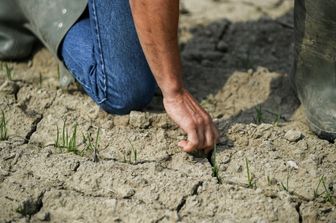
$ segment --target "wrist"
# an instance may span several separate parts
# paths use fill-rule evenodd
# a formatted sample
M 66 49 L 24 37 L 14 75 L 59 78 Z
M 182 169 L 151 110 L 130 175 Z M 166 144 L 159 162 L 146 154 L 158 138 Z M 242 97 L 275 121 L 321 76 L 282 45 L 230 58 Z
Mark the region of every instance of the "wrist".
M 186 90 L 183 86 L 178 86 L 176 87 L 171 87 L 163 89 L 161 89 L 163 97 L 166 100 L 170 100 L 175 99 L 182 96 Z

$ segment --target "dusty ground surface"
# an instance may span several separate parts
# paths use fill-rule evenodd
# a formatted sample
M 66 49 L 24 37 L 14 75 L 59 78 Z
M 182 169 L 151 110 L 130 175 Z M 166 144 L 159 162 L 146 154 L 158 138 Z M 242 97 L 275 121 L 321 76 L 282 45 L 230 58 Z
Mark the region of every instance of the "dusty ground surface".
M 65 91 L 59 89 L 57 78 L 57 63 L 44 49 L 38 50 L 31 60 L 18 63 L 11 63 L 14 67 L 14 81 L 8 81 L 2 73 L 0 81 L 0 109 L 4 111 L 8 120 L 9 139 L 0 143 L 0 222 L 243 222 L 336 222 L 336 160 L 335 145 L 317 138 L 309 131 L 301 108 L 290 87 L 288 76 L 291 69 L 293 38 L 293 1 L 279 0 L 224 0 L 212 1 L 185 0 L 183 4 L 180 33 L 185 78 L 189 88 L 216 120 L 221 133 L 221 139 L 217 149 L 218 176 L 214 178 L 212 165 L 206 157 L 197 157 L 182 153 L 176 145 L 183 135 L 162 111 L 161 100 L 159 94 L 145 112 L 133 112 L 127 116 L 115 116 L 104 113 L 82 92 L 75 88 Z M 98 162 L 93 162 L 92 151 L 86 151 L 83 157 L 55 147 L 57 128 L 61 129 L 65 118 L 71 134 L 73 125 L 77 124 L 79 150 L 84 150 L 82 134 L 95 136 L 100 127 Z M 324 175 L 323 182 L 318 185 Z

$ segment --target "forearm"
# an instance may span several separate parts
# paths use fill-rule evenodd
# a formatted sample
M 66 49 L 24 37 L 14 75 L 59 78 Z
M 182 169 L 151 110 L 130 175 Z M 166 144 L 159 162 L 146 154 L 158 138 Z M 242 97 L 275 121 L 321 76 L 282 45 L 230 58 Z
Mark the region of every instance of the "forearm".
M 177 35 L 179 15 L 179 0 L 130 0 L 130 4 L 137 32 L 148 63 L 163 94 L 167 98 L 172 97 L 182 91 L 183 87 L 181 72 L 181 62 L 178 44 L 178 39 Z

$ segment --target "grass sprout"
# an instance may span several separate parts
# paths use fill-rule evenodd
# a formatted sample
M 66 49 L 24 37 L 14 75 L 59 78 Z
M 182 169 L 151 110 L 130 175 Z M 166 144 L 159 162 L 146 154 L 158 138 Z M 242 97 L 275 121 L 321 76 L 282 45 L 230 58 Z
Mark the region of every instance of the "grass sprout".
M 335 204 L 334 198 L 332 194 L 332 192 L 326 185 L 326 180 L 325 176 L 321 176 L 319 180 L 319 182 L 315 190 L 314 191 L 314 197 L 317 198 L 323 195 L 323 198 L 325 202 L 330 202 L 331 204 Z M 321 193 L 318 192 L 321 185 L 323 186 L 324 191 Z
M 280 122 L 281 116 L 280 112 L 279 114 L 278 112 L 275 116 L 275 118 L 273 124 L 273 125 L 278 126 Z
M 129 139 L 127 139 L 130 145 L 131 145 L 131 149 L 125 152 L 124 155 L 124 162 L 127 163 L 136 163 L 138 159 L 138 153 Z
M 272 185 L 272 181 L 270 176 L 267 176 L 267 185 L 270 186 Z
M 280 185 L 283 190 L 287 192 L 289 192 L 289 181 L 290 177 L 289 170 L 286 178 L 286 183 L 280 182 Z
M 8 140 L 8 134 L 7 123 L 4 111 L 1 111 L 0 124 L 0 141 Z
M 3 63 L 1 66 L 1 68 L 6 76 L 8 80 L 12 80 L 13 78 L 14 73 L 13 70 L 14 72 L 14 67 L 9 65 L 8 63 Z
M 77 155 L 80 155 L 80 151 L 78 150 L 77 141 L 77 125 L 76 123 L 72 129 L 72 134 L 70 134 L 68 129 L 66 125 L 66 121 L 65 119 L 63 124 L 62 131 L 61 133 L 57 125 L 57 134 L 55 142 L 55 147 L 62 149 L 66 149 L 67 152 L 71 152 Z
M 256 112 L 255 121 L 257 124 L 261 124 L 264 120 L 262 109 L 261 105 L 259 105 L 259 106 L 255 108 Z
M 249 166 L 249 162 L 247 158 L 245 158 L 246 171 L 247 175 L 247 179 L 248 185 L 247 183 L 248 188 L 256 188 L 256 184 L 255 179 L 253 175 L 250 170 Z
M 43 78 L 41 73 L 39 73 L 39 88 L 43 88 L 42 87 Z
M 216 158 L 217 152 L 217 146 L 215 143 L 214 148 L 211 155 L 211 159 L 210 162 L 211 160 L 212 170 L 212 176 L 217 178 L 218 181 L 221 182 L 221 180 L 219 176 L 219 169 L 217 161 L 217 156 Z

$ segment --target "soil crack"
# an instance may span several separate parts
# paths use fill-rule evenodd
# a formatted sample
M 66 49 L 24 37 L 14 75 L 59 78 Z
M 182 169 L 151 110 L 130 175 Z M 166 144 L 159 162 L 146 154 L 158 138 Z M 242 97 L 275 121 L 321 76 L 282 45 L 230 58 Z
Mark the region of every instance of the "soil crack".
M 300 208 L 302 203 L 300 202 L 299 201 L 295 207 L 296 210 L 298 214 L 299 218 L 299 223 L 302 223 L 303 221 L 303 220 Z
M 30 131 L 26 134 L 24 141 L 25 139 L 24 144 L 25 144 L 29 143 L 31 136 L 37 131 L 37 127 L 40 122 L 41 122 L 43 118 L 43 114 L 39 114 L 37 118 L 34 121 L 31 126 L 31 127 Z
M 180 202 L 176 208 L 177 213 L 179 214 L 180 210 L 184 207 L 186 202 L 187 196 L 183 196 Z
M 198 188 L 202 186 L 203 185 L 203 181 L 199 181 L 196 185 L 193 186 L 191 195 L 198 195 Z
M 32 135 L 37 131 L 37 127 L 38 125 L 42 120 L 44 116 L 43 112 L 42 114 L 37 113 L 37 117 L 32 124 L 31 127 L 30 131 L 27 133 L 24 139 L 24 144 L 28 144 Z M 45 111 L 46 111 L 52 106 L 56 99 L 57 95 L 56 93 L 55 95 L 50 102 L 45 107 Z M 27 107 L 21 107 L 21 108 L 27 115 Z

